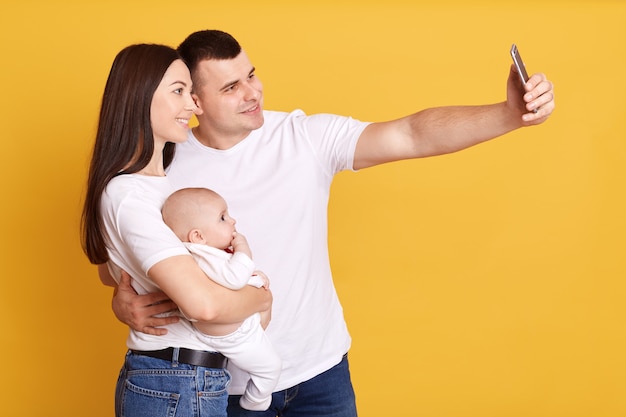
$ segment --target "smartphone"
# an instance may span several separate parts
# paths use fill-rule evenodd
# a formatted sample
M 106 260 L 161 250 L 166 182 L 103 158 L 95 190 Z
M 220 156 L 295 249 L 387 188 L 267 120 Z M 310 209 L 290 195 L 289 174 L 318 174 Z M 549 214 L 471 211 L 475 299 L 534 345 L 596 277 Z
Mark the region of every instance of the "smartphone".
M 523 84 L 525 85 L 529 78 L 523 62 L 520 55 L 518 50 L 516 44 L 513 44 L 511 48 L 510 53 L 519 75 Z
M 523 85 L 527 83 L 529 77 L 522 59 L 517 48 L 516 44 L 513 44 L 511 48 L 510 53 L 519 75 Z M 537 114 L 537 109 L 534 109 L 533 112 Z

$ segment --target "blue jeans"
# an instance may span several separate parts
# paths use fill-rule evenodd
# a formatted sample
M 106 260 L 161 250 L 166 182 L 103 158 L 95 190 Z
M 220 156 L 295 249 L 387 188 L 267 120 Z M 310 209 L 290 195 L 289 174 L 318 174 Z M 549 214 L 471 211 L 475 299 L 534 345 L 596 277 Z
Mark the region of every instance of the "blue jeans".
M 268 410 L 263 412 L 244 410 L 239 405 L 239 396 L 230 396 L 228 400 L 228 417 L 357 417 L 354 391 L 351 382 L 347 354 L 339 364 L 309 380 L 288 389 L 273 393 L 272 402 Z
M 228 396 L 226 388 L 230 381 L 230 375 L 227 370 L 201 367 L 139 355 L 128 352 L 117 383 L 115 402 L 116 417 L 226 417 L 227 400 Z

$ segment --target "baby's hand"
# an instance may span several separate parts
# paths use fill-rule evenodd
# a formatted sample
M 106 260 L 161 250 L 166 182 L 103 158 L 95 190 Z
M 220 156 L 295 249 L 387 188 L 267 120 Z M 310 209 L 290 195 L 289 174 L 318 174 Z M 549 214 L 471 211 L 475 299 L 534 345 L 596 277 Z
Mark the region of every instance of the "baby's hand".
M 254 271 L 253 276 L 258 277 L 263 283 L 262 288 L 267 289 L 265 290 L 269 289 L 269 284 L 270 286 L 269 280 L 265 273 L 261 272 L 263 271 Z
M 241 252 L 245 253 L 248 257 L 252 258 L 251 251 L 249 245 L 245 236 L 235 231 L 233 234 L 233 238 L 231 244 L 233 252 Z
M 232 248 L 236 251 L 238 246 L 244 245 L 248 246 L 248 243 L 246 237 L 242 234 L 238 232 L 234 231 L 236 232 L 233 232 L 233 238 L 231 242 Z

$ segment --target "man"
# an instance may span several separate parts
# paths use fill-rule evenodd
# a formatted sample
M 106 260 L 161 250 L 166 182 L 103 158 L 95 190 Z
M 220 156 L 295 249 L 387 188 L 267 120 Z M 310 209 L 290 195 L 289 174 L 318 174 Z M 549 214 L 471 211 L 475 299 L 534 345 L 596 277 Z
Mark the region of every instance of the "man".
M 338 417 L 357 416 L 347 359 L 350 339 L 332 280 L 327 249 L 327 205 L 333 175 L 343 170 L 357 170 L 393 161 L 445 154 L 467 148 L 524 126 L 536 125 L 545 121 L 555 108 L 552 84 L 541 74 L 533 75 L 524 88 L 512 66 L 507 83 L 507 101 L 497 104 L 467 107 L 456 106 L 428 109 L 393 121 L 368 123 L 333 115 L 304 115 L 300 110 L 289 113 L 263 111 L 263 88 L 247 55 L 230 35 L 219 31 L 200 31 L 189 36 L 178 48 L 190 68 L 200 124 L 190 133 L 188 142 L 177 146 L 176 155 L 167 173 L 176 187 L 208 187 L 223 195 L 247 235 L 259 267 L 269 276 L 274 299 L 272 321 L 266 331 L 283 360 L 283 371 L 268 412 L 251 412 L 239 408 L 237 395 L 231 395 L 228 416 L 334 416 Z M 170 307 L 170 303 L 154 306 L 153 302 L 165 298 L 162 294 L 138 296 L 123 281 L 114 298 L 114 309 L 118 318 L 136 329 L 158 333 L 168 321 L 151 316 Z M 246 378 L 232 368 L 233 378 L 230 394 L 242 394 Z

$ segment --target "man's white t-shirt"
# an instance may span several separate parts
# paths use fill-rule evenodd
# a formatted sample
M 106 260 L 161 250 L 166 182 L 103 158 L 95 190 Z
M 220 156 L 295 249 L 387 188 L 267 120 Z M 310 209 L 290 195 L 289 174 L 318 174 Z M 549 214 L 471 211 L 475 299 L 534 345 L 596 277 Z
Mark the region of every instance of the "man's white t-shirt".
M 347 117 L 323 114 L 307 116 L 300 109 L 290 113 L 264 111 L 265 124 L 228 150 L 218 150 L 204 146 L 190 132 L 188 141 L 177 145 L 175 158 L 166 173 L 175 188 L 198 187 L 210 188 L 222 195 L 229 206 L 229 212 L 237 221 L 237 227 L 248 239 L 256 267 L 267 274 L 274 299 L 271 322 L 266 331 L 283 362 L 283 368 L 277 390 L 285 389 L 307 380 L 337 365 L 350 346 L 351 341 L 332 279 L 327 247 L 327 211 L 331 184 L 335 174 L 343 170 L 351 170 L 357 141 L 367 124 Z M 242 394 L 247 378 L 229 366 L 234 379 L 228 391 L 232 394 Z

